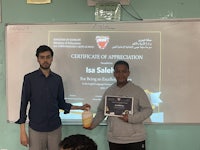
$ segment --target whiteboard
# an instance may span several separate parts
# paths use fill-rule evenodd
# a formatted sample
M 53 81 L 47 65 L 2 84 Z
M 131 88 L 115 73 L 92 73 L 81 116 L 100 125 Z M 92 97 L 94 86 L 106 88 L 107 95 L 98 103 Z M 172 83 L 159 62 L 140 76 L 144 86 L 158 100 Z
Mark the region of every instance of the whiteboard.
M 92 112 L 95 114 L 98 104 L 104 92 L 115 80 L 112 73 L 113 69 L 113 65 L 117 60 L 122 59 L 126 60 L 130 65 L 131 74 L 129 79 L 144 89 L 152 105 L 154 112 L 151 117 L 152 123 L 200 123 L 200 117 L 196 114 L 200 114 L 199 86 L 200 80 L 200 71 L 199 67 L 200 61 L 199 57 L 200 53 L 200 20 L 169 20 L 165 21 L 155 20 L 148 20 L 150 21 L 132 22 L 84 23 L 68 23 L 46 24 L 6 24 L 6 89 L 8 122 L 13 122 L 17 120 L 19 116 L 21 89 L 24 75 L 39 68 L 35 55 L 35 51 L 39 45 L 47 44 L 54 50 L 55 54 L 51 69 L 62 76 L 64 84 L 66 101 L 78 105 L 89 102 L 92 106 Z M 63 122 L 69 124 L 81 124 L 81 111 L 71 111 L 71 113 L 66 115 L 61 111 L 60 115 Z

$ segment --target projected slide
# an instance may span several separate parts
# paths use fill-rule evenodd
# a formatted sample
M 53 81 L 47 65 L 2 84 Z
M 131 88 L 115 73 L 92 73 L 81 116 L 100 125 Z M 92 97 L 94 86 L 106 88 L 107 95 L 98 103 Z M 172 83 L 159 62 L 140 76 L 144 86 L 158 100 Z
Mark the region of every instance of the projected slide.
M 113 65 L 118 60 L 124 60 L 130 63 L 130 72 L 131 70 L 130 80 L 144 88 L 152 104 L 154 111 L 154 113 L 150 119 L 154 122 L 163 122 L 163 112 L 158 108 L 161 103 L 160 97 L 161 91 L 159 91 L 161 70 L 160 72 L 161 60 L 160 56 L 161 50 L 160 42 L 161 40 L 161 33 L 148 31 L 142 32 L 127 32 L 123 31 L 119 32 L 91 32 L 85 31 L 79 32 L 73 31 L 69 32 L 65 31 L 49 31 L 49 45 L 54 49 L 55 53 L 54 60 L 56 64 L 53 69 L 60 74 L 63 78 L 65 89 L 66 102 L 77 104 L 90 103 L 92 106 L 92 111 L 95 112 L 105 90 L 115 82 L 115 78 L 113 76 Z M 81 111 L 72 111 L 67 115 L 60 114 L 63 119 L 81 119 Z
M 19 117 L 20 100 L 23 76 L 28 73 L 39 68 L 35 52 L 39 45 L 46 44 L 53 48 L 55 53 L 51 69 L 62 76 L 65 90 L 65 101 L 77 105 L 81 105 L 88 102 L 92 107 L 91 111 L 95 114 L 99 103 L 105 90 L 115 82 L 113 75 L 113 65 L 118 60 L 126 60 L 130 65 L 130 72 L 129 80 L 143 88 L 147 95 L 151 103 L 153 109 L 153 113 L 150 118 L 152 123 L 200 123 L 200 117 L 195 114 L 200 114 L 199 88 L 200 78 L 200 71 L 199 67 L 200 61 L 199 57 L 200 53 L 200 46 L 199 42 L 200 36 L 200 21 L 196 20 L 191 21 L 181 20 L 182 21 L 175 20 L 171 21 L 146 21 L 130 23 L 82 23 L 60 24 L 37 24 L 31 25 L 27 24 L 11 25 L 6 25 L 6 88 L 7 110 L 8 122 L 15 122 Z M 71 111 L 70 114 L 64 114 L 61 109 L 60 115 L 64 124 L 81 124 L 81 115 L 82 111 Z

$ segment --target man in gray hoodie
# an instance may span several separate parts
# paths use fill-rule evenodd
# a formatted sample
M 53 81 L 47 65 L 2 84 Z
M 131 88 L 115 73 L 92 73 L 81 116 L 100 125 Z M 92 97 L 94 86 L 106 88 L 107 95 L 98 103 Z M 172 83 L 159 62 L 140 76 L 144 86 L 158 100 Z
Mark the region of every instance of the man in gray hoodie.
M 109 144 L 110 150 L 145 150 L 145 138 L 146 140 L 145 128 L 143 122 L 148 118 L 149 118 L 153 111 L 152 107 L 144 90 L 130 81 L 127 80 L 130 74 L 129 65 L 126 61 L 120 60 L 115 63 L 114 68 L 114 77 L 116 78 L 117 82 L 112 85 L 105 92 L 99 104 L 97 112 L 94 118 L 91 126 L 89 129 L 95 128 L 99 123 L 103 121 L 106 116 L 105 113 L 105 97 L 107 96 L 130 97 L 134 99 L 133 104 L 133 113 L 124 113 L 120 116 L 108 116 L 107 121 L 108 128 L 107 131 L 107 137 Z

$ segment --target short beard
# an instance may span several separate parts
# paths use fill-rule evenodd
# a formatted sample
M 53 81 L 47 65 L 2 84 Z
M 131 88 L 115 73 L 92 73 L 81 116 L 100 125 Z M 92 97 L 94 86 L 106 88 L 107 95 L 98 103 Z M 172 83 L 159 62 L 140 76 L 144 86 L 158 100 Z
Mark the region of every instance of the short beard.
M 50 65 L 47 67 L 43 67 L 41 64 L 40 67 L 41 69 L 46 70 L 50 69 Z

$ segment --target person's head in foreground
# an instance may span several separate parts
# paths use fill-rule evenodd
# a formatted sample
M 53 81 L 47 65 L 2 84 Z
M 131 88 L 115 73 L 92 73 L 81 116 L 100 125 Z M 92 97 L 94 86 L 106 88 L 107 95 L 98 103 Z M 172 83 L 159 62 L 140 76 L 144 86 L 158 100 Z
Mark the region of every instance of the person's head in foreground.
M 61 141 L 59 145 L 60 149 L 61 150 L 97 150 L 97 144 L 90 138 L 85 135 L 77 134 L 75 135 L 71 135 L 67 137 L 66 137 Z

